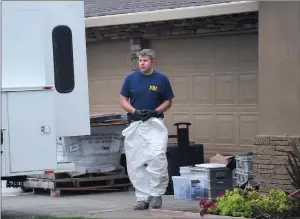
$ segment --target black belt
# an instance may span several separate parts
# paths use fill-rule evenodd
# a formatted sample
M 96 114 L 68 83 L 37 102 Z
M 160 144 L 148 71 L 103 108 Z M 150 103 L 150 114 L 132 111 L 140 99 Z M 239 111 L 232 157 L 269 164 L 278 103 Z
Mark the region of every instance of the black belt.
M 140 119 L 134 118 L 136 117 L 132 114 L 129 114 L 128 112 L 127 117 L 129 123 L 137 121 L 142 121 Z M 159 114 L 153 117 L 156 118 L 164 118 L 164 114 L 162 113 L 160 114 Z

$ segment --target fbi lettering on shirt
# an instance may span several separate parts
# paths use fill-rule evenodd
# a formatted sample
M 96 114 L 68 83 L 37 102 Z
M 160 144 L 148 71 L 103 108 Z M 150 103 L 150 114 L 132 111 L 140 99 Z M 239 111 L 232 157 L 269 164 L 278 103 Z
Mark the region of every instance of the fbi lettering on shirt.
M 156 91 L 157 91 L 158 88 L 156 87 L 158 86 L 150 85 L 149 90 Z

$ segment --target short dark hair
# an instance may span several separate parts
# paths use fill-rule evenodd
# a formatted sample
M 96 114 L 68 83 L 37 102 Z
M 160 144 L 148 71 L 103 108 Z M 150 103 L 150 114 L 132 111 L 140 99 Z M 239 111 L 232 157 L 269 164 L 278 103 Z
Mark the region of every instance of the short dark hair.
M 143 56 L 141 57 L 149 56 L 152 62 L 155 58 L 155 52 L 151 49 L 145 49 L 141 50 L 138 54 L 138 56 Z

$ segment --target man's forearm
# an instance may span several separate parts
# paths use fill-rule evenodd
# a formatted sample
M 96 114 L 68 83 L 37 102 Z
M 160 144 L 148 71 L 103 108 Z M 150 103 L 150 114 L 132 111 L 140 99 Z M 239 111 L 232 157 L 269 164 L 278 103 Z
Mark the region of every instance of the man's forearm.
M 167 111 L 171 106 L 172 105 L 172 101 L 168 100 L 164 102 L 157 108 L 155 109 L 159 112 L 157 113 L 163 113 Z
M 126 98 L 122 98 L 121 96 L 120 102 L 121 106 L 126 112 L 131 113 L 133 114 L 135 110 L 135 109 Z

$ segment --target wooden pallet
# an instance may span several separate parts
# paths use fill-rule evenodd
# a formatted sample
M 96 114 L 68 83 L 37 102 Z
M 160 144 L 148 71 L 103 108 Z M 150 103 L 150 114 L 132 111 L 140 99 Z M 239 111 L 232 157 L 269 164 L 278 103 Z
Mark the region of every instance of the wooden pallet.
M 125 174 L 124 169 L 107 173 L 97 174 L 98 173 L 90 174 L 86 174 L 75 177 L 70 177 L 66 174 L 60 173 L 53 174 L 49 177 L 44 174 L 38 177 L 34 177 L 30 176 L 24 184 L 25 189 L 41 189 L 50 190 L 50 196 L 60 196 L 60 191 L 68 190 L 77 191 L 81 190 L 82 191 L 98 190 L 117 189 L 115 188 L 122 189 L 126 189 L 131 187 L 130 181 L 127 175 Z

